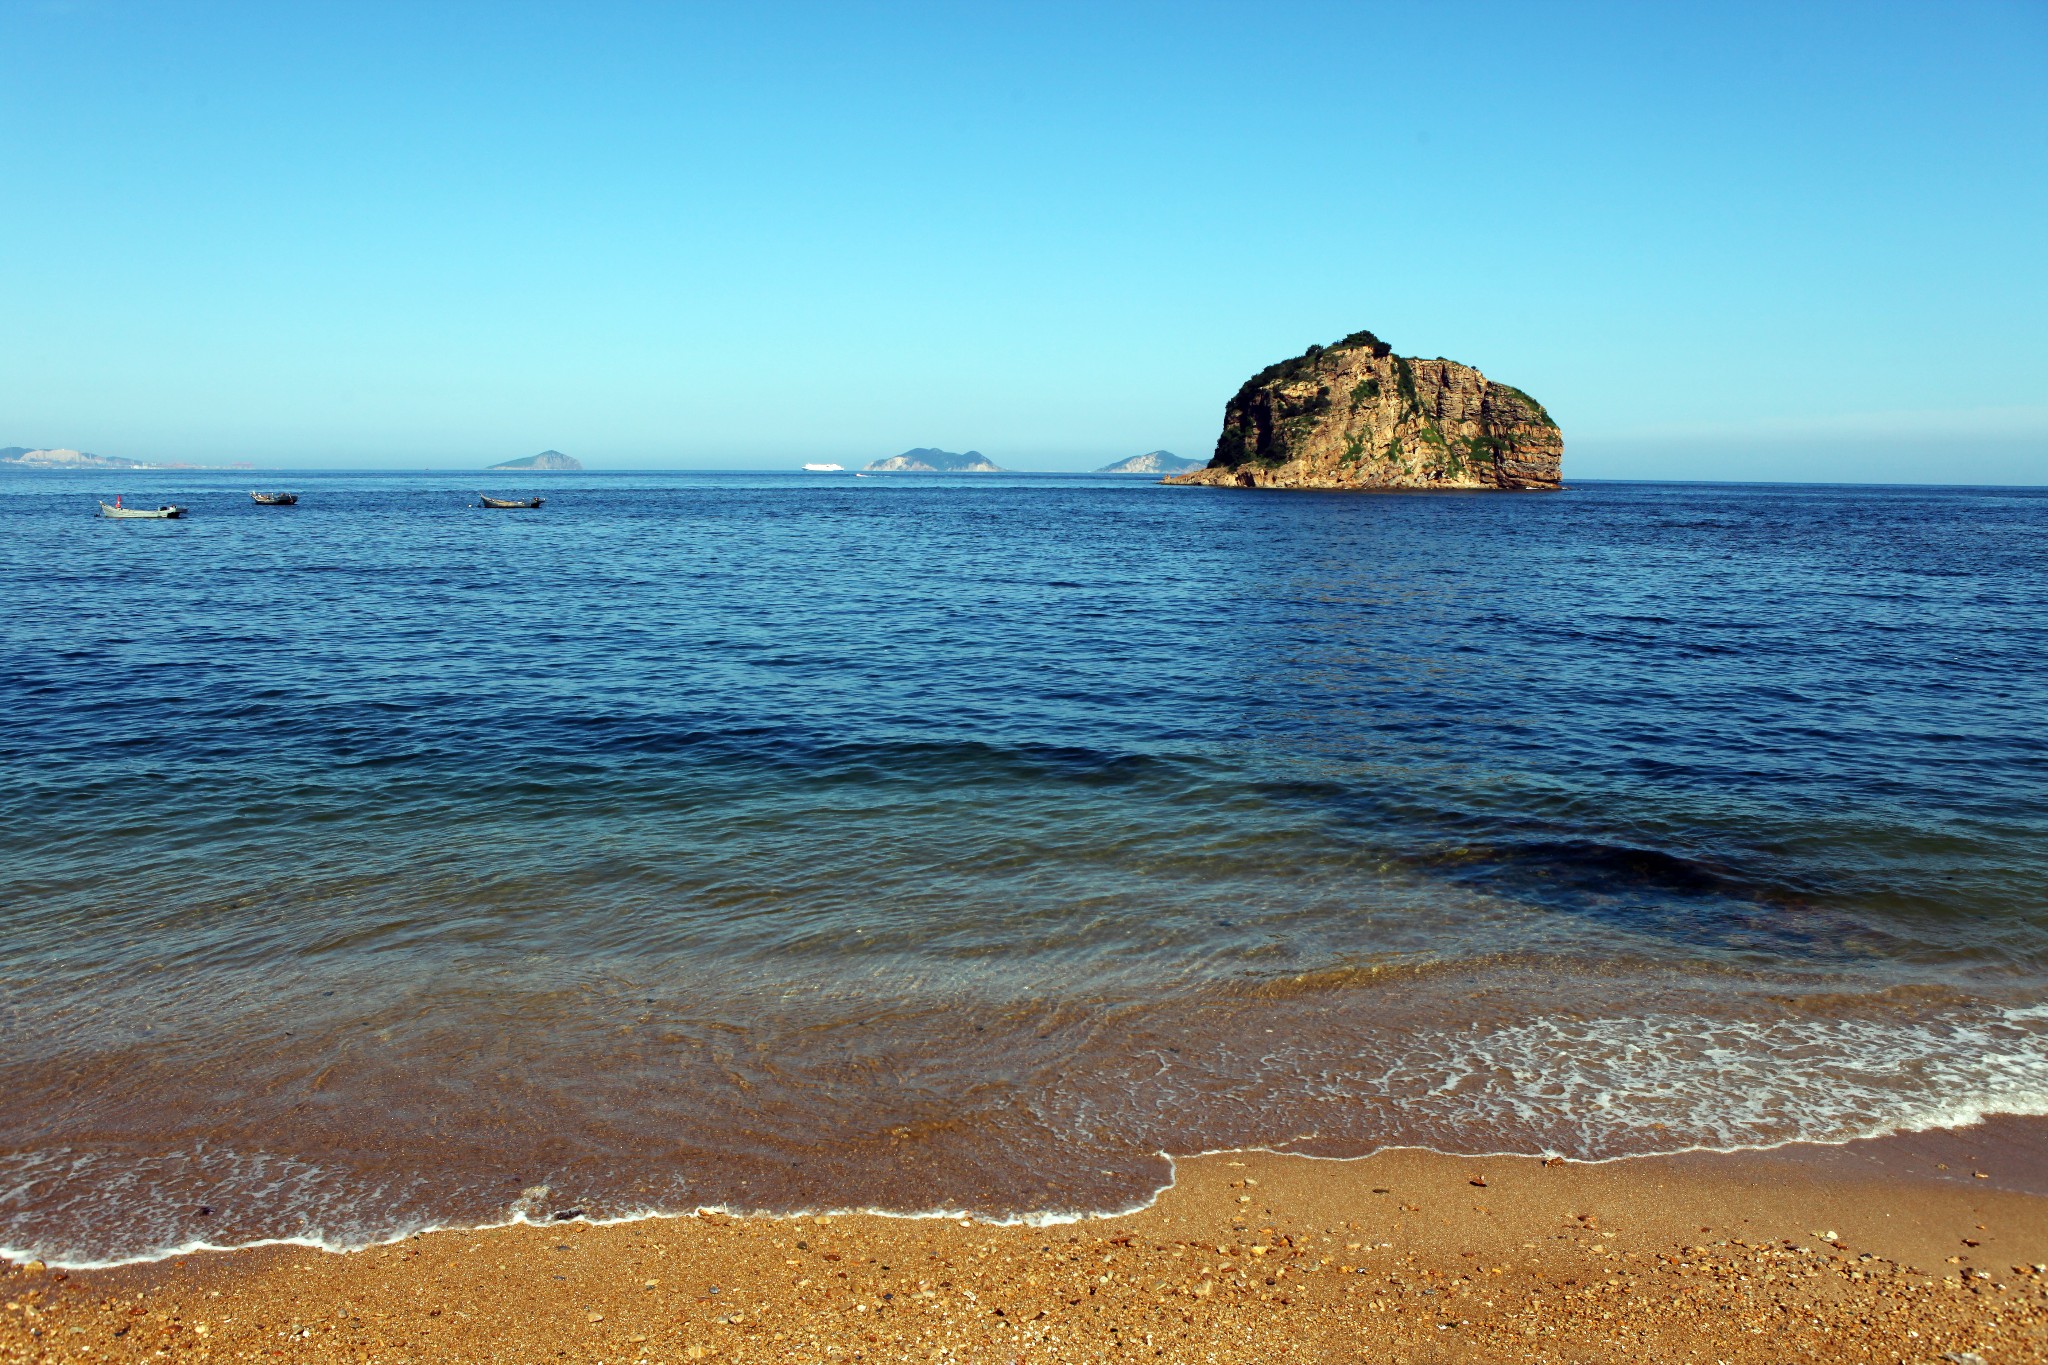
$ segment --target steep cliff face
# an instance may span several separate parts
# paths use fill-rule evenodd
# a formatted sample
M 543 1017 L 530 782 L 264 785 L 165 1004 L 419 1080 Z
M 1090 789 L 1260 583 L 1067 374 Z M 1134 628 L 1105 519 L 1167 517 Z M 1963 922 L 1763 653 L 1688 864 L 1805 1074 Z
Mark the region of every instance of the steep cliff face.
M 1368 331 L 1275 365 L 1249 380 L 1229 403 L 1214 457 L 1204 469 L 1171 477 L 1168 483 L 1281 488 L 1392 488 L 1553 489 L 1561 487 L 1562 434 L 1540 404 L 1516 388 L 1490 381 L 1476 369 L 1449 360 L 1399 357 Z

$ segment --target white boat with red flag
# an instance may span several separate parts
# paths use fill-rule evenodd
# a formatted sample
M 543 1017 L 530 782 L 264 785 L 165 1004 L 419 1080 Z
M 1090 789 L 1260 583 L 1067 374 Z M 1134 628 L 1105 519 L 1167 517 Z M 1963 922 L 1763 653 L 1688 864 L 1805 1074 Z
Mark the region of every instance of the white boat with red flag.
M 113 519 L 174 519 L 183 517 L 187 509 L 178 505 L 165 504 L 153 509 L 124 507 L 121 495 L 117 495 L 113 505 L 100 501 L 99 506 L 100 516 Z

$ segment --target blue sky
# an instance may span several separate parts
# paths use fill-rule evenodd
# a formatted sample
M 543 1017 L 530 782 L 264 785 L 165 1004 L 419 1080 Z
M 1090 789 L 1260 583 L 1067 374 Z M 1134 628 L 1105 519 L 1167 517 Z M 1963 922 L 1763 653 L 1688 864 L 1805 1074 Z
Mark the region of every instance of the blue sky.
M 559 447 L 596 468 L 785 466 L 804 458 L 866 459 L 920 444 L 979 449 L 1015 469 L 1082 468 L 1157 446 L 1207 456 L 1229 393 L 1263 364 L 1366 326 L 1406 353 L 1458 358 L 1544 399 L 1566 431 L 1568 476 L 2048 482 L 2048 13 L 2040 3 L 1783 5 L 569 5 L 0 2 L 0 444 L 53 444 L 145 458 L 297 465 L 468 465 Z

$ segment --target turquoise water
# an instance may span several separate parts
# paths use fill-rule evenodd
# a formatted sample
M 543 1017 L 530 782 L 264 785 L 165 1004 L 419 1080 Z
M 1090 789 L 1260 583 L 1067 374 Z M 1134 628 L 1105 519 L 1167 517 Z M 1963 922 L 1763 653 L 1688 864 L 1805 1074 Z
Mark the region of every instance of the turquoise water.
M 2048 496 L 2039 491 L 1596 484 L 1549 496 L 1258 494 L 1054 476 L 553 475 L 536 512 L 475 510 L 480 475 L 303 475 L 297 508 L 255 508 L 239 475 L 166 473 L 0 477 L 0 578 L 7 586 L 0 809 L 8 839 L 0 985 L 0 1246 L 80 1263 L 289 1235 L 344 1246 L 437 1223 L 728 1206 L 952 1208 L 1010 1217 L 1128 1206 L 1165 1179 L 1164 1153 L 1256 1143 L 1339 1155 L 1395 1142 L 1598 1157 L 1699 1145 L 1750 1146 L 2048 1110 Z M 88 514 L 110 494 L 190 505 L 185 522 L 103 522 Z

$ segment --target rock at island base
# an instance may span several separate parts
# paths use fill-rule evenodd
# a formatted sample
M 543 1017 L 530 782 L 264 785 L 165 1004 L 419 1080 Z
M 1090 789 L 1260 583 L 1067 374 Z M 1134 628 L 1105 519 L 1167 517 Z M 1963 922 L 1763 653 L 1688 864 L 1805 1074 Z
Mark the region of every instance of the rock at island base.
M 578 460 L 555 450 L 548 450 L 532 456 L 488 466 L 488 470 L 580 471 L 583 467 Z
M 1316 346 L 1255 376 L 1230 400 L 1214 457 L 1204 469 L 1167 478 L 1167 483 L 1272 488 L 1455 489 L 1557 489 L 1561 486 L 1562 435 L 1541 404 L 1517 388 L 1491 381 L 1475 369 L 1449 360 L 1398 357 L 1371 332 L 1358 332 L 1328 347 Z

